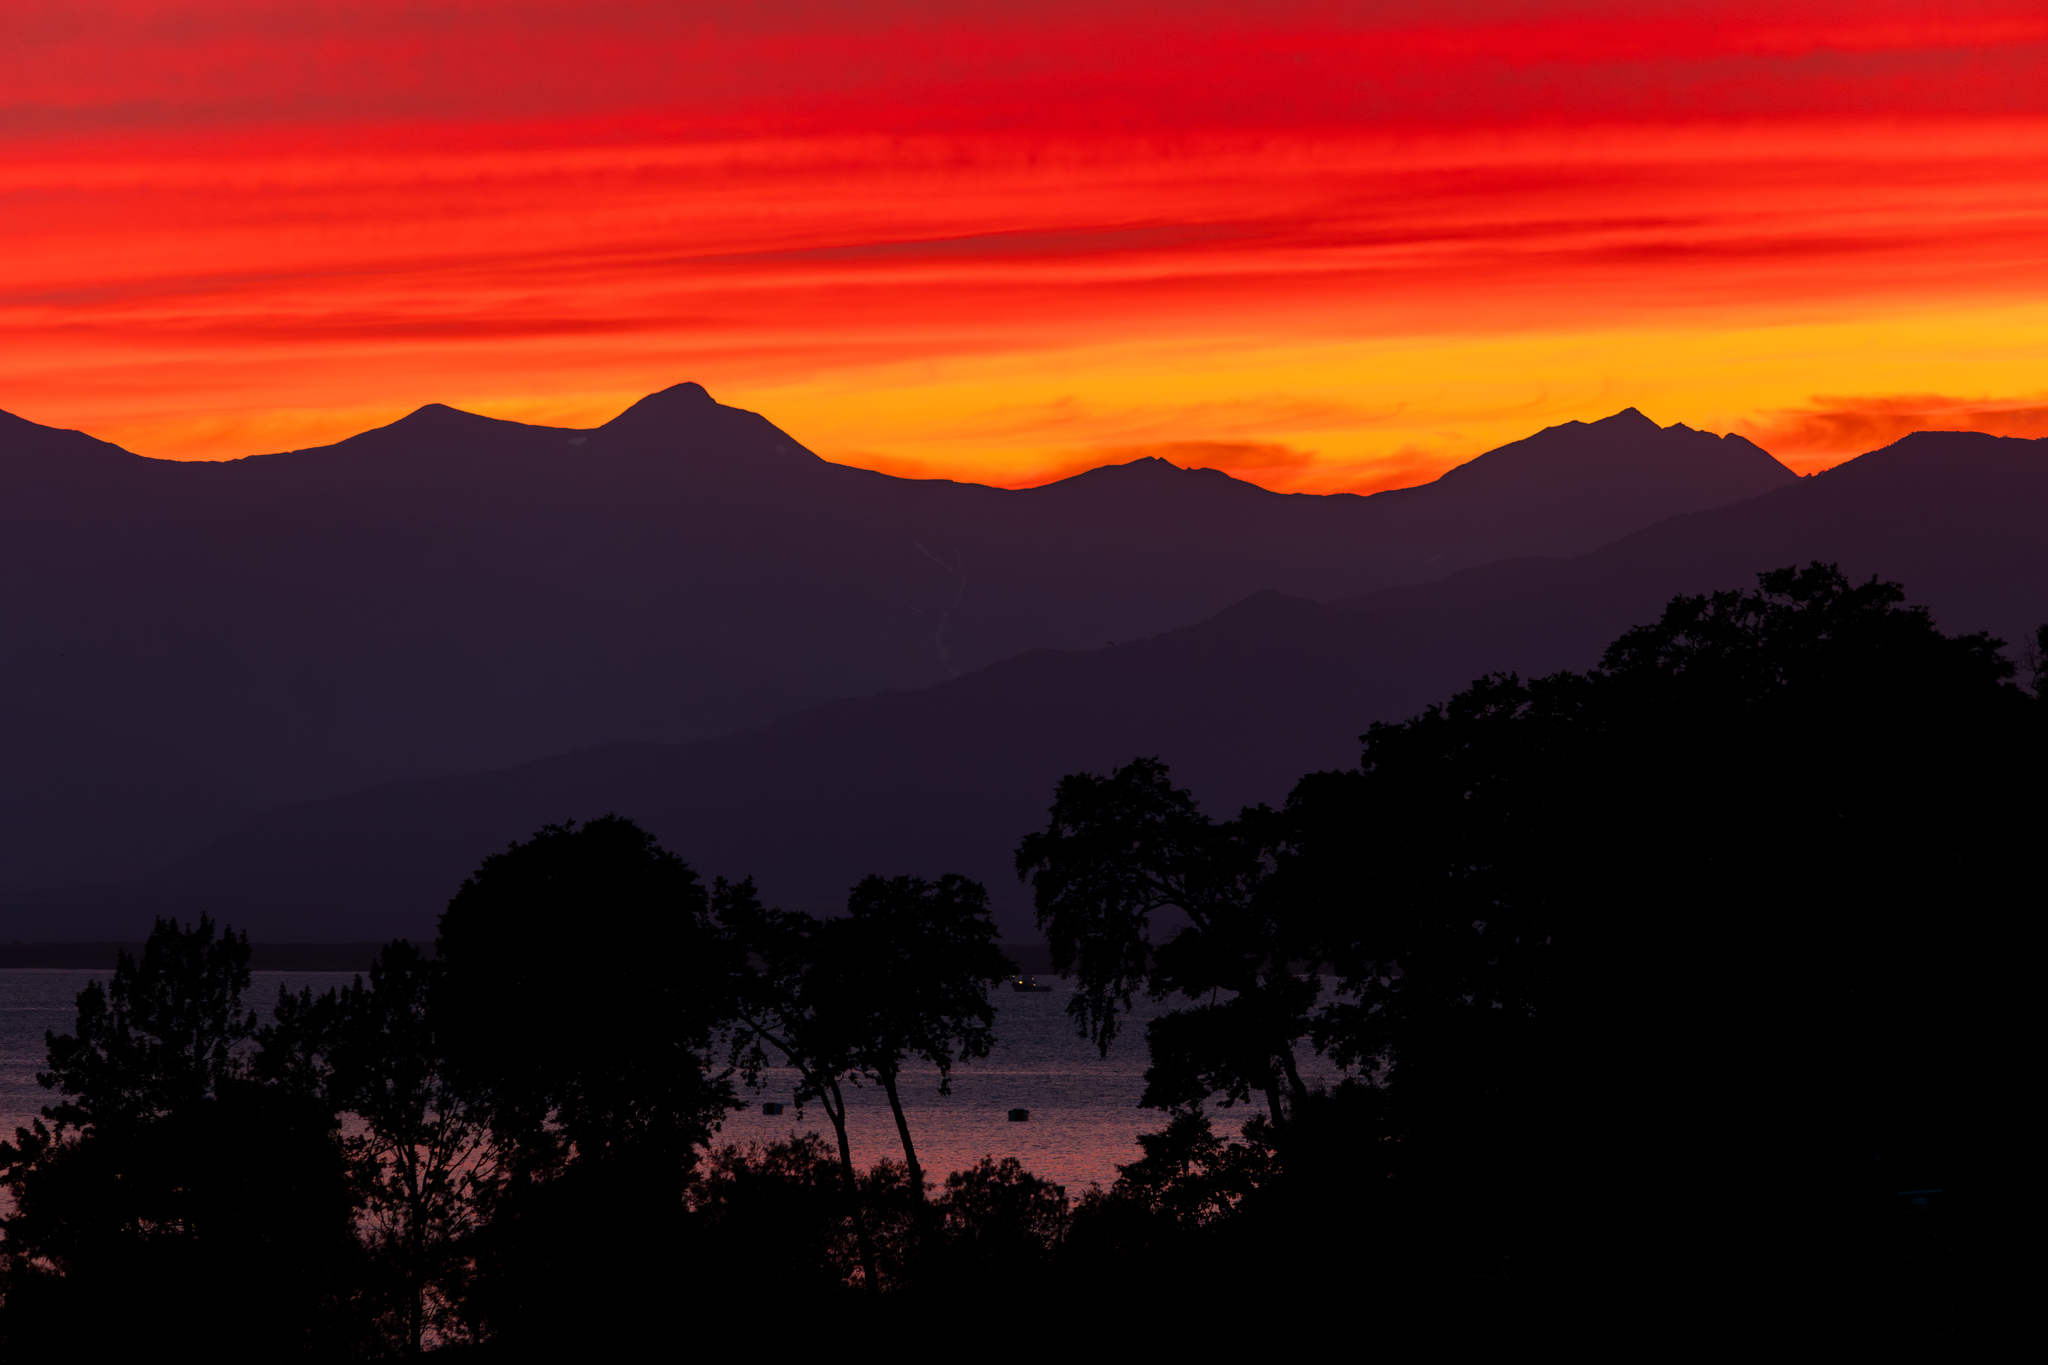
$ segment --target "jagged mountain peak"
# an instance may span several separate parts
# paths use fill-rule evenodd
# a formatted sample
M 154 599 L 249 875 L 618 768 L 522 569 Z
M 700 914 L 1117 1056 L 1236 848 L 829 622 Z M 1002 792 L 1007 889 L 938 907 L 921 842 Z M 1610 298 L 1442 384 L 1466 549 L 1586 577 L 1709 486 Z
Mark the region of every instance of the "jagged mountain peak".
M 1671 477 L 1708 478 L 1721 498 L 1720 482 L 1730 480 L 1736 496 L 1753 496 L 1797 477 L 1761 448 L 1739 435 L 1719 436 L 1678 423 L 1663 428 L 1633 406 L 1591 423 L 1576 421 L 1555 425 L 1485 453 L 1446 472 L 1438 483 L 1486 482 L 1542 483 L 1588 476 L 1659 479 Z

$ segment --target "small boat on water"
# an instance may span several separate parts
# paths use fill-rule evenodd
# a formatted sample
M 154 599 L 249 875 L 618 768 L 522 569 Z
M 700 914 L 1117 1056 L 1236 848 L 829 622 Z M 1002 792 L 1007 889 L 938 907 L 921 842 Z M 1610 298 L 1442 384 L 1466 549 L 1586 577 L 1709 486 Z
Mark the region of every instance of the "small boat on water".
M 1049 992 L 1053 990 L 1053 985 L 1040 983 L 1034 975 L 1022 975 L 1012 979 L 1011 984 L 1013 991 L 1024 993 Z

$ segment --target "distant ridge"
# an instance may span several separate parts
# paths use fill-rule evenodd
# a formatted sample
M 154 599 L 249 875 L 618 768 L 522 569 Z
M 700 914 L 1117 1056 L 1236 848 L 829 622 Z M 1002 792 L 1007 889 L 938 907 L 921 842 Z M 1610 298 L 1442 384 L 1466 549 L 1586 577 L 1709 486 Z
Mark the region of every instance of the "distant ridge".
M 595 744 L 709 739 L 837 698 L 921 688 L 1034 648 L 1082 649 L 1174 631 L 1263 589 L 1327 601 L 1511 556 L 1577 554 L 1676 513 L 1723 504 L 1795 481 L 1748 441 L 1656 425 L 1636 412 L 1548 429 L 1419 488 L 1375 497 L 1279 495 L 1221 474 L 1141 460 L 1022 491 L 890 476 L 826 463 L 760 415 L 719 404 L 691 382 L 648 395 L 602 426 L 578 430 L 501 421 L 434 404 L 332 445 L 209 464 L 161 461 L 13 417 L 0 422 L 0 695 L 0 895 L 132 877 L 166 865 L 266 808 L 390 781 L 493 769 Z
M 1445 557 L 1464 567 L 1498 558 L 1583 552 L 1619 535 L 1673 515 L 1733 503 L 1794 482 L 1796 477 L 1765 451 L 1738 434 L 1719 436 L 1678 424 L 1663 428 L 1633 407 L 1594 422 L 1567 422 L 1488 452 L 1450 470 L 1432 483 L 1376 495 L 1380 500 L 1459 507 L 1457 523 L 1437 531 Z M 1548 527 L 1550 540 L 1529 534 L 1533 527 Z M 1672 495 L 1682 486 L 1688 493 L 1683 500 Z

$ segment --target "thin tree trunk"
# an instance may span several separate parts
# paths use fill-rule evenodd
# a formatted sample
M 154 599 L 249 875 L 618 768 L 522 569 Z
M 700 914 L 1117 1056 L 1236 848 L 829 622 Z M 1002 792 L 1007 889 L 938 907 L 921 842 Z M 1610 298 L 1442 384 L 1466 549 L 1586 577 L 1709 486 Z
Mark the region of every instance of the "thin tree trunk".
M 424 1286 L 423 1280 L 424 1256 L 422 1240 L 417 1231 L 409 1230 L 410 1248 L 408 1322 L 409 1354 L 420 1355 L 423 1351 Z M 417 1229 L 420 1220 L 416 1216 L 413 1220 Z
M 409 1142 L 395 1153 L 406 1201 L 407 1221 L 405 1241 L 407 1294 L 406 1323 L 408 1355 L 423 1354 L 423 1281 L 425 1205 L 416 1144 Z
M 1297 1108 L 1305 1103 L 1307 1098 L 1307 1089 L 1300 1075 L 1292 1050 L 1292 1044 L 1282 1047 L 1280 1054 L 1293 1098 Z
M 923 1173 L 914 1148 L 909 1128 L 899 1097 L 897 1085 L 897 1074 L 894 1068 L 878 1069 L 878 1075 L 889 1101 L 905 1154 L 907 1167 L 914 1190 L 921 1201 L 925 1196 L 925 1185 Z
M 1287 1119 L 1281 1103 L 1281 1095 L 1278 1072 L 1269 1067 L 1263 1088 L 1269 1104 L 1269 1117 L 1276 1130 L 1287 1126 Z
M 836 1078 L 828 1080 L 820 1089 L 820 1099 L 833 1123 L 835 1129 L 864 1278 L 864 1292 L 874 1293 L 879 1291 L 873 1247 L 866 1225 L 858 1176 L 851 1156 L 843 1094 Z

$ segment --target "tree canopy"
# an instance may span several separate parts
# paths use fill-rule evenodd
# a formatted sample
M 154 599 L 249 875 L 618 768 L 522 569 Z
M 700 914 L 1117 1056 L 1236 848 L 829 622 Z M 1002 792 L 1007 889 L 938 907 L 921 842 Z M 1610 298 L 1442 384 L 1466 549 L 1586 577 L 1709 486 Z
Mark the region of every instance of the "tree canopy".
M 2022 856 L 2040 819 L 2041 701 L 2016 687 L 1999 639 L 1945 634 L 1895 586 L 1818 564 L 1761 574 L 1756 590 L 1674 599 L 1657 621 L 1621 635 L 1592 670 L 1534 679 L 1495 674 L 1411 720 L 1371 727 L 1357 768 L 1305 776 L 1282 808 L 1210 823 L 1154 760 L 1061 782 L 1046 830 L 1027 837 L 1017 856 L 1058 959 L 1080 973 L 1079 1024 L 1105 1044 L 1133 989 L 1213 984 L 1237 999 L 1164 1017 L 1152 1027 L 1149 1102 L 1185 1112 L 1208 1097 L 1242 1098 L 1241 1077 L 1286 1034 L 1328 1054 L 1376 1090 L 1375 1102 L 1314 1107 L 1382 1170 L 1374 1202 L 1408 1189 L 1417 1246 L 1464 1226 L 1454 1259 L 1494 1265 L 1539 1228 L 1560 1263 L 1633 1279 L 1649 1272 L 1598 1249 L 1650 1238 L 1701 1284 L 1749 1274 L 1751 1293 L 1792 1295 L 1803 1256 L 1832 1257 L 1830 1277 L 1872 1273 L 1850 1230 L 1894 1190 L 1917 1184 L 1989 1191 L 2017 1170 L 2011 1086 L 2030 991 L 2015 964 L 2029 961 L 2040 888 Z M 1725 1212 L 1766 1188 L 1787 1234 L 1736 1270 Z M 1326 968 L 1328 997 L 1284 1010 L 1261 999 L 1288 965 Z M 1182 966 L 1229 925 L 1235 955 L 1266 974 Z M 1336 1171 L 1308 1153 L 1322 1138 L 1273 1130 L 1280 1169 Z M 1150 916 L 1172 905 L 1191 926 L 1148 936 Z M 1540 1192 L 1570 1188 L 1561 1207 Z
M 488 1106 L 494 1123 L 538 1155 L 556 1142 L 585 1156 L 659 1154 L 659 1159 L 683 1162 L 735 1102 L 728 1078 L 711 1056 L 719 1028 L 730 1015 L 740 961 L 733 943 L 711 920 L 707 889 L 693 869 L 630 821 L 610 814 L 582 825 L 552 826 L 490 858 L 459 889 L 442 917 L 436 948 L 445 979 L 437 993 L 437 1026 L 461 1080 Z
M 1199 1100 L 1216 1091 L 1239 1102 L 1255 1089 L 1266 1095 L 1276 1120 L 1283 1112 L 1282 1090 L 1297 1100 L 1305 1093 L 1293 1053 L 1317 994 L 1314 982 L 1297 971 L 1296 957 L 1309 946 L 1269 886 L 1282 829 L 1265 808 L 1248 809 L 1235 821 L 1217 823 L 1199 811 L 1191 794 L 1173 787 L 1165 764 L 1142 758 L 1104 778 L 1078 773 L 1060 781 L 1046 830 L 1025 836 L 1015 859 L 1019 876 L 1030 881 L 1056 969 L 1075 972 L 1078 988 L 1068 1008 L 1078 1026 L 1106 1054 L 1140 989 L 1156 999 L 1212 997 L 1207 1003 L 1175 1011 L 1148 1026 L 1157 1045 L 1145 1102 L 1165 1107 Z M 1155 943 L 1151 931 L 1163 912 L 1176 912 L 1180 921 Z

